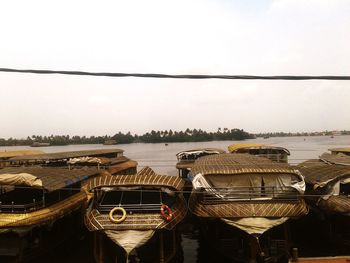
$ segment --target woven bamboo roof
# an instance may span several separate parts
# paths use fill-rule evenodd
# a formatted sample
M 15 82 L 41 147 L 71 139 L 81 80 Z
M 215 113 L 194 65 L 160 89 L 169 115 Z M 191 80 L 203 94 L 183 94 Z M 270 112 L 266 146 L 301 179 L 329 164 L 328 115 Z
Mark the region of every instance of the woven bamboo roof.
M 90 191 L 95 188 L 98 188 L 108 186 L 141 186 L 164 187 L 168 187 L 179 191 L 183 188 L 184 184 L 184 180 L 176 176 L 162 175 L 157 175 L 150 167 L 145 167 L 136 174 L 134 175 L 123 175 L 113 176 L 107 173 L 99 177 L 97 177 L 90 181 L 87 186 L 87 190 Z
M 245 154 L 221 154 L 219 155 L 211 155 L 202 157 L 196 160 L 192 168 L 192 174 L 195 175 L 201 173 L 202 175 L 231 174 L 236 174 L 269 173 L 291 173 L 296 174 L 295 170 L 287 164 L 274 162 L 266 158 Z
M 331 182 L 333 182 L 341 179 L 346 177 L 350 177 L 350 166 L 328 165 L 319 165 L 304 167 L 306 166 L 302 164 L 297 166 L 305 178 L 305 181 L 310 184 L 314 185 L 323 186 Z
M 331 151 L 333 153 L 341 153 L 350 154 L 350 147 L 345 147 L 341 148 L 332 148 L 328 150 Z
M 136 168 L 138 164 L 136 161 L 131 160 L 127 160 L 125 161 L 120 163 L 116 163 L 116 164 L 110 166 L 107 170 L 109 173 L 114 174 L 121 173 L 121 172 L 130 168 Z
M 179 161 L 176 165 L 176 168 L 179 169 L 191 169 L 194 164 L 195 160 L 183 160 Z
M 274 146 L 267 145 L 261 144 L 255 144 L 243 143 L 241 144 L 233 144 L 229 146 L 228 147 L 229 152 L 233 153 L 240 152 L 243 150 L 248 149 L 271 149 L 286 153 L 288 155 L 290 155 L 290 152 L 286 148 Z
M 43 154 L 45 153 L 43 151 L 35 150 L 18 150 L 14 151 L 8 151 L 0 152 L 0 158 L 10 158 L 14 157 L 19 156 L 36 155 Z
M 320 157 L 321 160 L 327 163 L 333 164 L 346 165 L 350 165 L 350 156 L 342 153 L 335 154 L 323 153 Z
M 22 156 L 15 157 L 10 159 L 10 161 L 20 161 L 39 160 L 59 160 L 73 158 L 89 156 L 90 157 L 99 156 L 103 156 L 111 154 L 123 153 L 124 151 L 120 149 L 100 149 L 98 150 L 93 150 L 75 151 L 52 153 L 41 154 Z
M 44 167 L 13 167 L 9 168 L 5 168 L 0 170 L 0 175 L 11 174 L 23 174 L 21 173 L 29 174 L 41 180 L 42 182 L 42 187 L 48 191 L 52 191 L 60 189 L 73 184 L 77 182 L 99 174 L 98 170 L 94 168 L 90 168 L 78 169 L 70 170 L 62 168 Z

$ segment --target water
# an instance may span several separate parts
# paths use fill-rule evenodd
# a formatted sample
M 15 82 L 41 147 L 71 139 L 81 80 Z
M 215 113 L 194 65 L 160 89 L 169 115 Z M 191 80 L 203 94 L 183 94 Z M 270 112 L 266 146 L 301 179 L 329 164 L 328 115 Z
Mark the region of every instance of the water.
M 242 141 L 219 141 L 203 142 L 169 143 L 167 146 L 163 143 L 150 144 L 142 143 L 129 144 L 107 145 L 96 144 L 86 145 L 53 146 L 47 147 L 37 147 L 33 148 L 28 146 L 22 146 L 0 147 L 0 151 L 11 150 L 30 149 L 41 150 L 48 153 L 56 152 L 71 151 L 94 149 L 99 149 L 118 148 L 123 149 L 126 156 L 139 162 L 139 167 L 150 166 L 157 172 L 161 174 L 177 175 L 177 171 L 175 167 L 177 161 L 175 156 L 179 151 L 201 148 L 219 148 L 227 150 L 228 145 L 235 143 L 259 143 L 284 147 L 290 150 L 289 162 L 293 164 L 297 164 L 308 159 L 316 158 L 330 148 L 343 147 L 350 146 L 350 136 L 336 136 L 332 138 L 329 136 L 309 136 L 307 137 L 272 137 L 268 139 L 254 139 Z
M 177 175 L 177 171 L 175 167 L 176 161 L 176 153 L 185 150 L 208 147 L 213 148 L 220 148 L 226 150 L 229 144 L 243 142 L 233 141 L 214 141 L 210 142 L 173 143 L 169 143 L 166 147 L 165 143 L 151 144 L 141 143 L 109 146 L 101 145 L 74 145 L 62 146 L 40 147 L 34 149 L 41 150 L 48 153 L 55 152 L 97 149 L 119 148 L 125 150 L 124 154 L 131 159 L 138 161 L 139 167 L 150 166 L 159 174 Z M 313 137 L 274 137 L 267 139 L 255 139 L 243 141 L 245 143 L 260 143 L 284 147 L 290 150 L 291 154 L 289 158 L 290 163 L 297 164 L 308 159 L 315 159 L 330 148 L 341 147 L 350 147 L 350 136 L 336 136 L 332 138 L 328 136 L 317 136 Z M 197 235 L 182 235 L 182 240 L 183 262 L 204 262 L 203 256 L 197 253 L 203 253 L 203 248 L 197 239 Z M 91 255 L 87 253 L 88 247 L 88 242 L 83 240 L 75 247 L 73 251 L 67 254 L 67 257 L 60 255 L 56 262 L 91 262 Z M 13 146 L 11 147 L 0 147 L 0 151 L 8 150 L 33 149 L 33 148 L 24 146 Z

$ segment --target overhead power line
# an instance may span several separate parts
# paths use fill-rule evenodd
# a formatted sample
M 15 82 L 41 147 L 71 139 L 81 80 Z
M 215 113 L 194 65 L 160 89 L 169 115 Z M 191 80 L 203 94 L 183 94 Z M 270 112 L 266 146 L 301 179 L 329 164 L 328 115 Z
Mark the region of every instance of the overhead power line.
M 169 74 L 147 73 L 123 73 L 101 72 L 72 71 L 50 70 L 23 69 L 0 68 L 0 72 L 17 73 L 45 74 L 59 74 L 68 75 L 91 76 L 116 77 L 126 77 L 149 78 L 161 78 L 184 79 L 226 79 L 249 80 L 350 80 L 350 76 L 305 76 L 294 76 L 290 75 L 270 76 L 246 75 L 217 75 L 195 74 L 187 74 L 179 75 Z

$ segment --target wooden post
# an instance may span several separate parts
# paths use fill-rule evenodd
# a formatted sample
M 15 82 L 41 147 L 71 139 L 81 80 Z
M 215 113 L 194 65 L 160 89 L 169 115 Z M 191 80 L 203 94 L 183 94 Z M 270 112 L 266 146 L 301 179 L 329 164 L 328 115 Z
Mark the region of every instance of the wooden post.
M 286 248 L 285 246 L 286 251 L 283 252 L 287 254 L 288 250 L 289 252 L 290 246 L 290 237 L 289 233 L 290 233 L 289 229 L 289 225 L 288 222 L 285 222 L 284 225 L 284 232 L 286 244 Z
M 103 251 L 104 253 L 103 244 L 103 237 L 102 233 L 99 233 L 98 237 L 99 235 L 99 263 L 104 263 L 104 258 Z
M 163 233 L 161 230 L 159 233 L 159 238 L 160 244 L 159 249 L 160 247 L 160 258 L 159 262 L 162 263 L 166 262 L 164 260 L 164 252 Z
M 19 237 L 19 251 L 17 259 L 18 262 L 22 262 L 23 260 L 23 252 L 24 248 L 23 243 L 23 238 Z
M 94 260 L 96 263 L 98 258 L 97 243 L 97 233 L 95 230 L 93 233 L 93 252 Z
M 250 252 L 249 259 L 249 263 L 255 263 L 257 262 L 258 246 L 258 240 L 253 236 L 249 235 L 248 239 L 249 243 Z

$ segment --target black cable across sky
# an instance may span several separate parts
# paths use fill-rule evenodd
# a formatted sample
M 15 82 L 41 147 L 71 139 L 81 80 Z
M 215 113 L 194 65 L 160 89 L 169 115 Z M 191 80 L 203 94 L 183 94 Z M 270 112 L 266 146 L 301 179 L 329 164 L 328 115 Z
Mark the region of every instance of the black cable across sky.
M 350 76 L 335 76 L 329 75 L 325 76 L 293 75 L 264 76 L 254 75 L 217 75 L 195 74 L 187 74 L 179 75 L 169 74 L 147 73 L 123 73 L 101 72 L 72 71 L 52 70 L 23 69 L 4 68 L 0 68 L 0 72 L 17 73 L 45 74 L 58 74 L 69 75 L 90 76 L 113 77 L 125 77 L 148 78 L 160 78 L 183 79 L 211 79 L 252 80 L 350 80 Z

